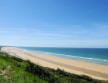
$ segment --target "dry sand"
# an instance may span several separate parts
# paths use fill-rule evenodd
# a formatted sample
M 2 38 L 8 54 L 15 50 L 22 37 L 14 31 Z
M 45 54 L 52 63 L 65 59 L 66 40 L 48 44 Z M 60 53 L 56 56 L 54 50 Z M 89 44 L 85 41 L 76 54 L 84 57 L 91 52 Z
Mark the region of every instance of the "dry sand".
M 29 60 L 34 63 L 38 64 L 45 67 L 48 67 L 56 69 L 59 68 L 71 73 L 82 75 L 82 74 L 90 76 L 94 78 L 104 80 L 108 80 L 108 66 L 100 65 L 92 63 L 83 62 L 83 61 L 72 60 L 60 58 L 46 55 L 34 52 L 29 51 L 16 48 L 8 47 L 4 47 L 0 50 L 3 52 L 5 52 L 11 55 L 16 56 L 25 60 Z

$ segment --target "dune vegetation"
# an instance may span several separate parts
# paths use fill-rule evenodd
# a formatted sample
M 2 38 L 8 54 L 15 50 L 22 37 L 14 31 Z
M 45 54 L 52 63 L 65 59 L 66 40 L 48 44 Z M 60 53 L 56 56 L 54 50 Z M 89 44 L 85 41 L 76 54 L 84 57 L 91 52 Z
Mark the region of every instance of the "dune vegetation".
M 0 53 L 0 83 L 108 83 L 108 81 L 97 80 L 87 76 L 83 75 L 79 76 L 81 75 L 72 74 L 59 69 L 55 70 L 50 68 L 40 66 L 33 63 L 29 61 L 23 60 L 17 57 L 11 56 L 5 53 Z

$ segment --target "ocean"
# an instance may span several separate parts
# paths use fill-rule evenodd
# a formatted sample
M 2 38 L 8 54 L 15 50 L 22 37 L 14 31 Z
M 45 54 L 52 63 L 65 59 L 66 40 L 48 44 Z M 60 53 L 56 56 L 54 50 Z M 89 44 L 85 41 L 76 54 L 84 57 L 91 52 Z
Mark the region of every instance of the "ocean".
M 36 52 L 48 55 L 48 56 L 52 56 L 59 57 L 67 59 L 78 60 L 87 62 L 99 64 L 104 65 L 108 65 L 108 48 L 58 48 L 44 47 L 18 47 L 18 48 L 27 50 Z

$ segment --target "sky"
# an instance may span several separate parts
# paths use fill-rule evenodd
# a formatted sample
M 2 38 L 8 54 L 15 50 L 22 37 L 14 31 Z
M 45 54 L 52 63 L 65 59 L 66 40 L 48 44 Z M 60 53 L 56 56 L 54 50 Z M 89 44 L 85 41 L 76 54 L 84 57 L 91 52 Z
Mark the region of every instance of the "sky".
M 22 46 L 26 46 L 45 47 L 67 47 L 86 48 L 108 48 L 108 0 L 0 0 L 0 45 Z

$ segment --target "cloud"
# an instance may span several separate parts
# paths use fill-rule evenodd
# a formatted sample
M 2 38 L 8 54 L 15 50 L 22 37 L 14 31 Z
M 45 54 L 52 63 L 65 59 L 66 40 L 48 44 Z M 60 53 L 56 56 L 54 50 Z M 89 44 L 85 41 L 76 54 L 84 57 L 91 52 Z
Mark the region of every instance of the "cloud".
M 58 29 L 51 29 L 49 30 L 45 28 L 44 29 L 40 28 L 42 29 L 34 28 L 24 28 L 26 27 L 22 28 L 21 27 L 19 28 L 0 28 L 0 39 L 2 39 L 0 43 L 3 44 L 3 43 L 8 44 L 10 43 L 12 46 L 12 44 L 17 45 L 27 45 L 40 46 L 38 45 L 42 46 L 42 45 L 46 46 L 50 46 L 65 47 L 108 47 L 108 25 L 96 24 L 92 25 L 87 27 L 88 26 L 81 26 L 81 25 L 68 27 L 68 28 L 66 27 L 62 28 L 62 27 Z

